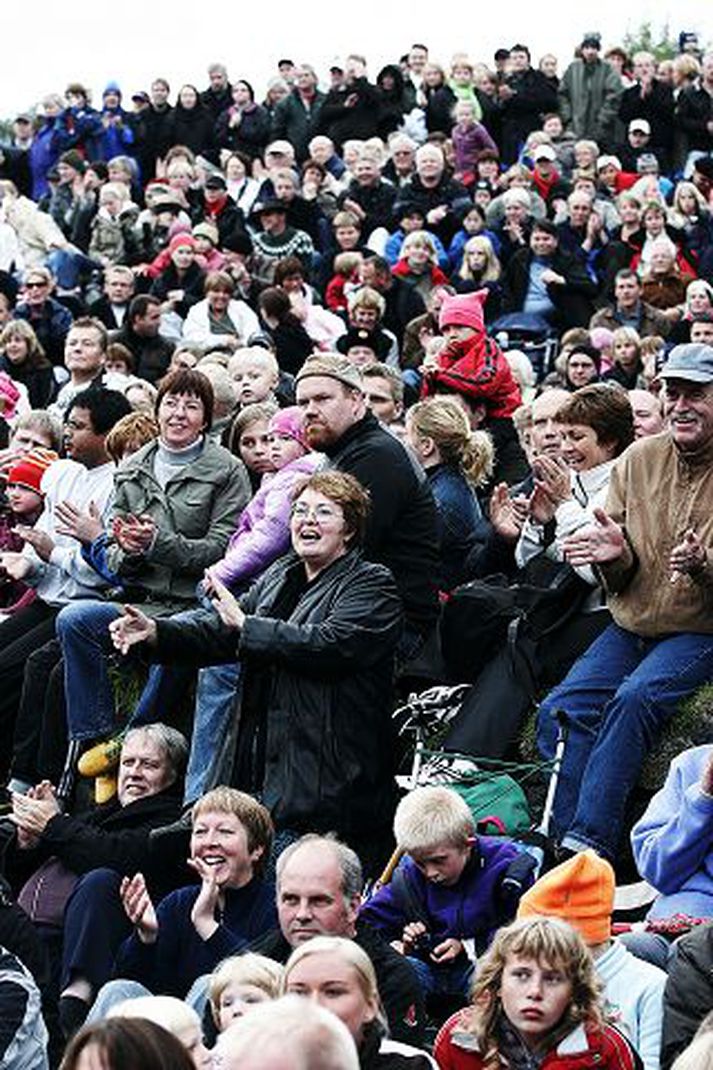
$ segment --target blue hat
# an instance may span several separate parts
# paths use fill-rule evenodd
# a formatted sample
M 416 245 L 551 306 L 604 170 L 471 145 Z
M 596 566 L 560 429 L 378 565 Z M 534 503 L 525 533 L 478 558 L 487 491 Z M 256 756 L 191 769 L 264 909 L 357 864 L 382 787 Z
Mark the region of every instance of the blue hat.
M 689 343 L 675 346 L 671 351 L 667 360 L 658 377 L 662 379 L 676 379 L 705 384 L 713 383 L 713 346 L 701 343 Z

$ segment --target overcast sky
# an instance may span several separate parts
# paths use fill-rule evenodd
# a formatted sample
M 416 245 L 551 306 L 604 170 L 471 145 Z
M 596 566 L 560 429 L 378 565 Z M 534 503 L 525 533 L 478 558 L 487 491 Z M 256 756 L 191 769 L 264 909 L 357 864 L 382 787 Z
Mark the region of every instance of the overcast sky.
M 490 61 L 495 48 L 521 40 L 530 45 L 535 60 L 545 51 L 555 51 L 564 67 L 583 31 L 600 30 L 606 46 L 618 42 L 628 27 L 635 29 L 645 17 L 658 28 L 668 21 L 675 35 L 682 29 L 696 29 L 704 41 L 713 39 L 713 10 L 700 0 L 606 0 L 580 5 L 567 0 L 550 0 L 547 4 L 516 0 L 501 5 L 453 0 L 446 7 L 435 0 L 300 0 L 263 2 L 212 0 L 97 0 L 93 3 L 36 0 L 26 8 L 21 0 L 4 0 L 2 15 L 3 60 L 0 66 L 0 115 L 6 116 L 31 106 L 46 92 L 62 91 L 69 80 L 79 80 L 90 86 L 97 100 L 107 79 L 118 79 L 126 95 L 148 86 L 154 74 L 168 76 L 174 90 L 185 81 L 205 88 L 207 63 L 213 60 L 225 61 L 232 76 L 250 79 L 260 94 L 281 55 L 311 62 L 323 73 L 333 58 L 354 50 L 366 53 L 372 77 L 383 63 L 395 60 L 415 40 L 429 44 L 432 58 L 447 62 L 455 51 L 467 51 L 473 59 Z

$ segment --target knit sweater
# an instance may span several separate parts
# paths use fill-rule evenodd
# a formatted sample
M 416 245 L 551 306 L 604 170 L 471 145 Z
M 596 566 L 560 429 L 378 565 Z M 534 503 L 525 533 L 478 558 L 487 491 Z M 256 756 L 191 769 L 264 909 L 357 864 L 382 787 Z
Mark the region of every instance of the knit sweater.
M 667 918 L 679 913 L 694 917 L 713 918 L 713 850 L 710 833 L 713 822 L 713 797 L 704 793 L 701 788 L 701 777 L 713 754 L 713 744 L 686 749 L 672 761 L 665 783 L 650 802 L 644 814 L 634 826 L 631 833 L 634 856 L 639 872 L 659 893 L 649 913 L 650 918 Z
M 595 962 L 597 973 L 603 985 L 607 1015 L 628 1037 L 643 1060 L 645 1070 L 658 1070 L 662 1028 L 663 996 L 666 979 L 664 971 L 636 957 L 619 941 L 613 940 L 608 948 Z

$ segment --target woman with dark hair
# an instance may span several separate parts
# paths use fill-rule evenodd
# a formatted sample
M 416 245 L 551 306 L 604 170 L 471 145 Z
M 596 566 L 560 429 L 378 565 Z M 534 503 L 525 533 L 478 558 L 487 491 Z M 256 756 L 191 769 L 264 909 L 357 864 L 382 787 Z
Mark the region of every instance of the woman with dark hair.
M 424 91 L 426 99 L 426 126 L 429 133 L 438 132 L 448 134 L 454 124 L 453 109 L 457 101 L 456 95 L 447 82 L 445 70 L 437 63 L 429 62 L 424 69 Z
M 599 351 L 593 345 L 582 343 L 572 347 L 566 357 L 564 365 L 564 388 L 570 391 L 575 391 L 598 381 L 600 376 L 601 357 Z
M 215 139 L 219 148 L 242 153 L 251 161 L 260 157 L 269 139 L 270 128 L 269 115 L 264 107 L 256 103 L 253 88 L 247 80 L 241 79 L 233 84 L 232 90 L 233 104 L 219 115 L 215 125 Z
M 69 1044 L 61 1065 L 61 1070 L 195 1070 L 194 1064 L 181 1042 L 164 1028 L 144 1019 L 129 1019 L 117 1017 L 105 1020 L 81 1030 Z
M 172 146 L 177 145 L 186 146 L 197 155 L 204 155 L 212 150 L 214 143 L 213 123 L 210 114 L 202 103 L 197 88 L 189 83 L 180 88 L 168 129 L 168 140 Z
M 313 474 L 294 498 L 291 522 L 292 553 L 276 561 L 238 602 L 221 582 L 209 579 L 207 586 L 217 614 L 196 619 L 154 621 L 130 605 L 111 627 L 114 644 L 124 655 L 137 642 L 148 645 L 157 661 L 211 664 L 240 660 L 244 673 L 235 725 L 239 726 L 233 781 L 244 791 L 259 792 L 278 829 L 297 832 L 333 830 L 356 850 L 365 850 L 373 860 L 390 836 L 394 789 L 390 719 L 393 660 L 401 626 L 401 606 L 392 576 L 383 566 L 364 561 L 360 549 L 368 511 L 368 494 L 355 478 L 337 470 Z
M 399 128 L 405 115 L 410 109 L 409 96 L 402 72 L 397 65 L 389 64 L 382 68 L 377 77 L 376 84 L 380 92 L 379 113 L 377 123 L 377 131 L 379 136 L 384 139 Z M 412 89 L 410 98 L 414 98 Z
M 56 393 L 56 385 L 51 364 L 48 360 L 31 324 L 24 320 L 12 320 L 5 326 L 0 334 L 0 371 L 6 372 L 15 382 L 24 385 L 27 390 L 29 402 L 32 409 L 44 409 L 53 399 Z
M 259 310 L 261 318 L 274 342 L 275 354 L 281 369 L 293 375 L 297 373 L 306 359 L 314 352 L 315 344 L 294 312 L 288 293 L 282 287 L 269 287 L 259 295 Z

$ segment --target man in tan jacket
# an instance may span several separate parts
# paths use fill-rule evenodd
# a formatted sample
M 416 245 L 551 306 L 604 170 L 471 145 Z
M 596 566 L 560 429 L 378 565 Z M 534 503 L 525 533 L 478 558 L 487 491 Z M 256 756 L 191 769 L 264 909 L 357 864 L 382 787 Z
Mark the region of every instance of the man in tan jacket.
M 675 715 L 682 699 L 713 677 L 713 347 L 697 344 L 675 346 L 662 372 L 667 431 L 636 442 L 618 459 L 612 474 L 606 510 L 595 510 L 596 523 L 565 540 L 565 553 L 572 566 L 595 565 L 600 571 L 614 621 L 575 664 L 563 682 L 550 693 L 539 709 L 538 745 L 547 758 L 553 755 L 559 717 L 564 714 L 568 735 L 554 809 L 555 837 L 564 848 L 576 851 L 590 847 L 614 859 L 624 821 L 627 799 L 638 778 L 642 763 L 664 725 Z

